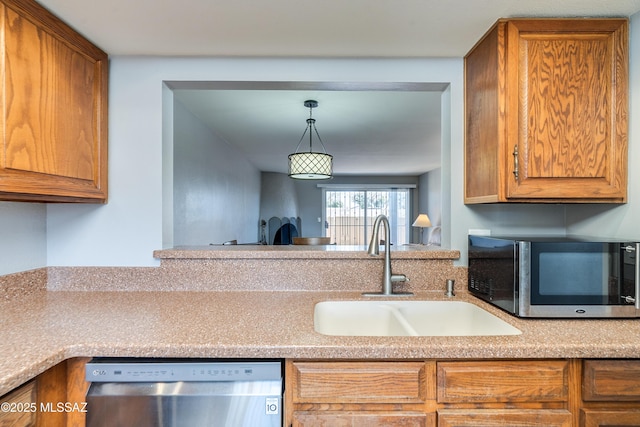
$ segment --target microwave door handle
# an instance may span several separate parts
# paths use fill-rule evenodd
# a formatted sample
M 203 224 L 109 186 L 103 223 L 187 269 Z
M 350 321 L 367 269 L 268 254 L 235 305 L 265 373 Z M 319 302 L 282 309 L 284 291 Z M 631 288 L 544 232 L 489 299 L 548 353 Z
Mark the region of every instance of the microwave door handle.
M 630 245 L 624 246 L 623 245 L 621 249 L 628 253 L 634 253 L 634 271 L 635 275 L 634 280 L 635 285 L 634 288 L 634 296 L 620 296 L 624 301 L 628 303 L 635 303 L 635 308 L 640 311 L 640 264 L 639 260 L 640 256 L 640 243 L 635 243 L 635 246 Z

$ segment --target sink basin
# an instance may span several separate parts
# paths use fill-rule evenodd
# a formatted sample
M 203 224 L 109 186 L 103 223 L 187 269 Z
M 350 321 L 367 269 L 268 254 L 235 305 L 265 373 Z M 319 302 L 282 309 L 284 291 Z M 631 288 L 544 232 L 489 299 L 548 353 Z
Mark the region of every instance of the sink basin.
M 473 304 L 459 301 L 327 301 L 316 304 L 314 312 L 314 325 L 316 332 L 326 335 L 351 336 L 479 336 L 520 335 L 521 331 L 489 312 Z

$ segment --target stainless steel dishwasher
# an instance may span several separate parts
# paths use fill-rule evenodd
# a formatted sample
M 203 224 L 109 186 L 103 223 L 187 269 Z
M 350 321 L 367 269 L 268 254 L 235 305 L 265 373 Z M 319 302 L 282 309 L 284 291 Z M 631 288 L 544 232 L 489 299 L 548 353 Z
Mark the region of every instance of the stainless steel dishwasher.
M 86 378 L 91 384 L 87 393 L 87 427 L 278 427 L 282 426 L 282 404 L 283 386 L 282 361 L 152 360 L 133 360 L 95 359 L 86 364 Z

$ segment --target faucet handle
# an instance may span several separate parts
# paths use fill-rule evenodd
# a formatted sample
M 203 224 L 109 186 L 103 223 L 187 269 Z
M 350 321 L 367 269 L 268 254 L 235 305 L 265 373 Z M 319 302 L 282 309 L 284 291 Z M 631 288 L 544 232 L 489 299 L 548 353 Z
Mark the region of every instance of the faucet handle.
M 406 275 L 402 274 L 392 274 L 391 277 L 391 281 L 394 282 L 409 282 L 410 280 Z

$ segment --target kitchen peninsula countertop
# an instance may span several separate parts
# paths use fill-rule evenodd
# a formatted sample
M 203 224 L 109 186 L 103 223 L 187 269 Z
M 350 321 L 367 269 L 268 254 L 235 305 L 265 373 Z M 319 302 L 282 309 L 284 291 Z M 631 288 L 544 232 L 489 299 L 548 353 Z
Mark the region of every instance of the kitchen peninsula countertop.
M 0 396 L 63 360 L 74 357 L 109 356 L 117 357 L 266 358 L 354 359 L 575 358 L 640 358 L 640 322 L 636 320 L 523 320 L 508 315 L 463 292 L 453 298 L 480 305 L 521 330 L 522 334 L 517 336 L 477 337 L 351 337 L 325 336 L 315 332 L 313 326 L 313 308 L 316 303 L 324 300 L 363 299 L 358 292 L 259 291 L 151 292 L 51 291 L 41 287 L 27 292 L 2 291 L 0 297 Z M 419 292 L 414 299 L 444 299 L 442 292 Z
M 364 291 L 379 291 L 383 257 L 368 257 L 363 247 L 267 247 L 238 245 L 234 246 L 166 249 L 153 254 L 162 261 L 160 267 L 50 267 L 0 277 L 0 396 L 66 359 L 80 357 L 291 358 L 308 359 L 471 359 L 532 358 L 640 358 L 640 320 L 528 320 L 516 318 L 466 293 L 466 268 L 452 265 L 459 256 L 459 251 L 428 247 L 393 248 L 392 259 L 393 272 L 407 274 L 411 280 L 399 289 L 413 291 L 417 300 L 443 300 L 446 279 L 456 279 L 456 299 L 479 305 L 521 330 L 523 334 L 514 336 L 437 337 L 353 337 L 325 336 L 314 331 L 313 313 L 316 302 L 329 300 L 360 300 Z
M 367 246 L 351 245 L 267 245 L 242 244 L 234 245 L 185 246 L 154 251 L 154 257 L 160 259 L 240 259 L 244 258 L 257 259 L 372 259 L 367 253 Z M 458 259 L 461 253 L 457 250 L 445 249 L 437 246 L 413 244 L 392 246 L 392 259 Z

